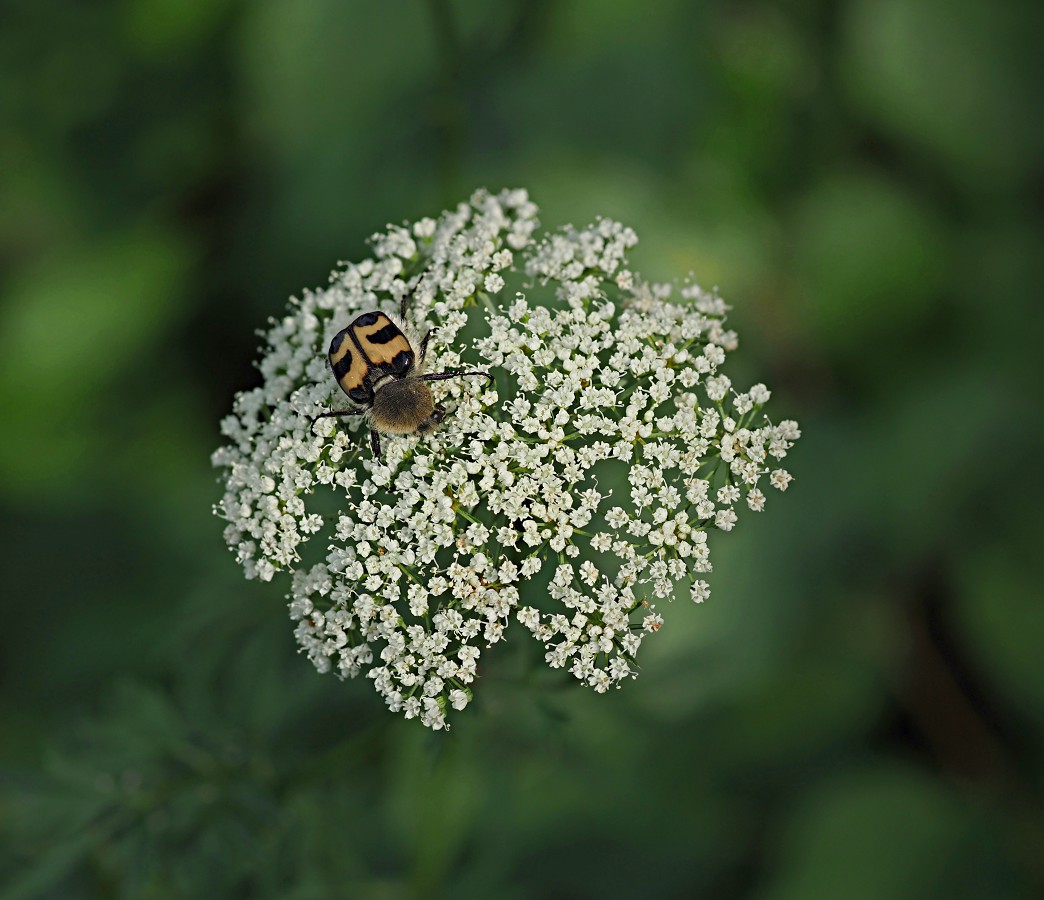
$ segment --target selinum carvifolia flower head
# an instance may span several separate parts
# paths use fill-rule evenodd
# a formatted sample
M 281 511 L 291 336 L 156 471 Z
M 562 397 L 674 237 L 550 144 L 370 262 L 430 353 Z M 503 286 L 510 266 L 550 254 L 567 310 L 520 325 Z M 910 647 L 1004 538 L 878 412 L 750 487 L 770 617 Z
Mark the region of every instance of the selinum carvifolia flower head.
M 761 411 L 770 393 L 761 383 L 740 392 L 721 368 L 737 342 L 721 297 L 692 283 L 656 284 L 643 281 L 627 262 L 638 236 L 629 228 L 605 218 L 586 228 L 538 233 L 537 209 L 523 189 L 493 195 L 481 190 L 452 211 L 372 236 L 372 258 L 338 267 L 324 290 L 306 291 L 268 331 L 260 367 L 262 386 L 239 394 L 221 429 L 228 442 L 212 459 L 224 471 L 226 492 L 216 511 L 226 520 L 225 538 L 249 578 L 287 577 L 297 641 L 319 671 L 369 677 L 390 708 L 438 730 L 471 700 L 481 654 L 500 641 L 509 627 L 525 628 L 542 645 L 545 662 L 601 693 L 634 677 L 640 644 L 664 624 L 657 605 L 683 588 L 697 603 L 708 597 L 709 532 L 733 530 L 741 507 L 761 511 L 767 486 L 784 491 L 792 477 L 779 465 L 799 433 L 795 421 L 770 422 Z M 334 334 L 366 310 L 397 312 L 404 295 L 414 331 L 433 327 L 428 370 L 481 369 L 494 373 L 496 381 L 454 379 L 431 385 L 448 414 L 440 430 L 423 436 L 384 436 L 382 461 L 375 460 L 358 419 L 309 421 L 321 410 L 346 404 L 329 369 L 325 350 Z

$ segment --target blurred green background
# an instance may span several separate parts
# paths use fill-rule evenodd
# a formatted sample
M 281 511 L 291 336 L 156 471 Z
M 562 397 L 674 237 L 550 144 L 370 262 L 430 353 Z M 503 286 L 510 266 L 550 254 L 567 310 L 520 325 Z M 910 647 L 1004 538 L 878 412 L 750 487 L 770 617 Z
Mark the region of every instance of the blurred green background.
M 1041 4 L 982 0 L 787 0 L 783 2 L 379 0 L 5 0 L 0 31 L 0 390 L 0 504 L 4 510 L 0 722 L 0 898 L 402 897 L 1029 898 L 1044 890 L 1044 606 L 1041 602 L 1041 305 L 1044 268 Z M 642 650 L 642 677 L 619 692 L 598 696 L 548 673 L 531 682 L 507 647 L 448 736 L 388 714 L 368 682 L 319 677 L 296 652 L 281 587 L 244 582 L 209 511 L 221 490 L 207 461 L 234 391 L 255 384 L 256 331 L 304 286 L 323 284 L 336 260 L 365 256 L 365 237 L 388 222 L 435 213 L 479 187 L 527 186 L 550 227 L 609 214 L 638 229 L 637 267 L 651 279 L 695 275 L 724 292 L 742 340 L 730 374 L 773 387 L 772 414 L 801 421 L 792 489 L 715 546 L 714 596 L 701 608 L 680 597 L 666 612 L 668 626 Z

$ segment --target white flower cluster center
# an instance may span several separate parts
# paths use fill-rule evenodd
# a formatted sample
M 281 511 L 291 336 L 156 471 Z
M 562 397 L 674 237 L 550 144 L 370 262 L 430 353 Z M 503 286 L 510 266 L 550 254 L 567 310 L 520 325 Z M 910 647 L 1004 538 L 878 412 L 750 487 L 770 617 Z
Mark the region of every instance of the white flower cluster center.
M 491 195 L 482 190 L 452 212 L 373 236 L 374 258 L 336 270 L 326 290 L 305 293 L 267 334 L 259 388 L 241 393 L 221 428 L 229 443 L 213 455 L 225 474 L 226 492 L 216 511 L 228 522 L 224 536 L 249 577 L 270 580 L 279 572 L 292 571 L 290 610 L 300 645 L 320 671 L 367 675 L 392 709 L 438 730 L 471 699 L 480 656 L 516 620 L 544 646 L 544 660 L 600 692 L 636 676 L 635 660 L 643 639 L 664 624 L 654 605 L 686 584 L 696 603 L 708 597 L 709 532 L 735 528 L 741 499 L 754 512 L 764 508 L 763 482 L 785 491 L 792 477 L 778 465 L 800 433 L 794 421 L 773 425 L 760 413 L 770 394 L 763 384 L 738 393 L 720 369 L 738 339 L 725 325 L 726 304 L 696 285 L 649 285 L 628 268 L 627 255 L 638 239 L 632 230 L 608 220 L 539 237 L 535 206 L 522 190 Z M 322 419 L 312 434 L 309 418 L 328 408 L 348 408 L 325 361 L 330 338 L 364 311 L 396 312 L 406 296 L 410 333 L 434 327 L 427 370 L 482 369 L 494 374 L 495 386 L 475 377 L 432 383 L 448 416 L 439 430 L 423 436 L 382 435 L 383 461 L 373 460 L 359 419 Z

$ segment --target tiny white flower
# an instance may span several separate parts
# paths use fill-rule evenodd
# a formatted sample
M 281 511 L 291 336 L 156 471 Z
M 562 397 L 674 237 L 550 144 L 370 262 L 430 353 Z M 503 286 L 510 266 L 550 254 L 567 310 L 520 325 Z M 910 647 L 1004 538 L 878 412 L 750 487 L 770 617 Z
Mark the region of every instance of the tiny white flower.
M 740 496 L 740 492 L 738 488 L 733 485 L 726 485 L 719 489 L 716 496 L 719 503 L 726 505 L 730 505 L 736 502 Z
M 658 614 L 652 613 L 644 617 L 642 624 L 643 629 L 648 632 L 654 632 L 659 631 L 663 624 L 663 618 Z

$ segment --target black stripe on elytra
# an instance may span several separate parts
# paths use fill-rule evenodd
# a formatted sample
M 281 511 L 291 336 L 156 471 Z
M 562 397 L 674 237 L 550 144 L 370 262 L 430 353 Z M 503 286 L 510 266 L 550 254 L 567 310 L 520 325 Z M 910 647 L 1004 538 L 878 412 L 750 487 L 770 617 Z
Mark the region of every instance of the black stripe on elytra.
M 347 336 L 347 329 L 343 329 L 334 336 L 329 347 L 328 355 L 332 357 L 337 351 Z
M 365 327 L 374 324 L 378 319 L 381 314 L 379 312 L 373 311 L 360 315 L 353 321 L 352 326 L 357 327 Z
M 399 352 L 392 360 L 389 365 L 390 371 L 398 376 L 402 376 L 413 366 L 414 362 L 412 351 L 404 351 Z
M 350 348 L 345 348 L 344 355 L 332 366 L 335 377 L 339 382 L 348 372 L 351 368 L 353 360 L 352 352 Z
M 377 331 L 365 336 L 365 340 L 374 344 L 385 344 L 398 337 L 402 334 L 401 330 L 393 324 L 389 323 Z

